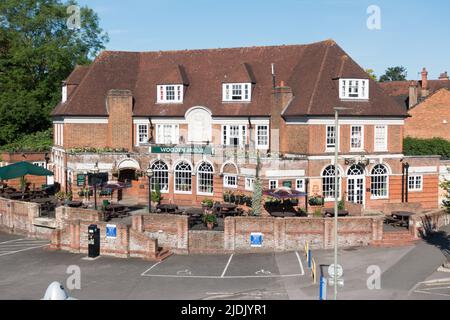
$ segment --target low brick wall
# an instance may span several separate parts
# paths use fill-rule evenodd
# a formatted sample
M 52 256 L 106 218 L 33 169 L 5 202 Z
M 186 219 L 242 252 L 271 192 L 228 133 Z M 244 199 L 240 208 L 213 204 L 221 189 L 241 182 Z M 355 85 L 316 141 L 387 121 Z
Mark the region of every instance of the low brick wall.
M 88 253 L 88 229 L 89 225 L 94 224 L 100 229 L 100 255 L 119 257 L 120 258 L 137 257 L 151 260 L 156 259 L 158 252 L 158 241 L 149 237 L 141 232 L 132 229 L 127 225 L 119 223 L 111 223 L 95 220 L 96 212 L 91 212 L 79 211 L 73 208 L 64 208 L 59 211 L 60 214 L 64 214 L 73 219 L 65 219 L 62 228 L 54 231 L 52 235 L 51 248 L 69 251 L 75 253 Z M 117 229 L 117 234 L 115 239 L 106 239 L 106 228 L 108 224 L 115 224 Z M 77 217 L 81 219 L 74 219 Z
M 331 218 L 275 218 L 245 217 L 229 217 L 225 219 L 224 244 L 224 249 L 237 252 L 253 252 L 284 251 L 303 250 L 305 243 L 309 242 L 312 248 L 321 249 L 333 248 L 334 244 L 334 220 Z M 383 233 L 383 224 L 382 217 L 344 217 L 338 219 L 338 239 L 340 247 L 361 246 L 367 245 L 374 240 L 381 240 Z M 250 242 L 250 234 L 253 232 L 261 232 L 263 235 L 263 242 L 262 247 L 258 248 L 251 247 Z
M 450 224 L 450 215 L 443 209 L 439 209 L 431 211 L 417 214 L 411 217 L 409 224 L 409 229 L 412 235 L 416 238 L 426 235 L 441 228 L 442 227 Z
M 43 226 L 35 225 L 36 219 L 39 218 L 39 205 L 35 203 L 25 202 L 10 199 L 0 198 L 0 230 L 5 232 L 19 234 L 34 238 L 45 239 L 51 239 L 51 234 L 54 228 L 48 228 Z
M 133 216 L 132 229 L 143 232 L 146 235 L 151 238 L 157 239 L 160 246 L 179 254 L 184 254 L 188 253 L 188 244 L 189 240 L 188 229 L 188 216 L 168 214 L 146 214 L 144 215 L 139 215 Z
M 218 231 L 203 231 L 189 230 L 189 253 L 198 253 L 202 254 L 213 253 L 224 253 L 228 252 L 224 249 L 224 232 Z

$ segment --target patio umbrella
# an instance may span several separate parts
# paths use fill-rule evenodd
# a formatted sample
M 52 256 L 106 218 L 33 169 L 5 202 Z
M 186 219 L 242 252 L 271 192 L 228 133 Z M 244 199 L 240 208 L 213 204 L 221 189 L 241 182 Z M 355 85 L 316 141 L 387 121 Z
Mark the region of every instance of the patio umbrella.
M 42 167 L 34 165 L 28 162 L 19 162 L 0 168 L 0 179 L 4 180 L 8 180 L 22 177 L 26 175 L 41 176 L 53 176 L 53 172 L 46 169 Z
M 292 199 L 299 198 L 303 197 L 307 195 L 305 192 L 301 192 L 297 190 L 287 187 L 283 187 L 275 189 L 267 190 L 266 190 L 262 193 L 265 195 L 270 196 L 277 199 Z

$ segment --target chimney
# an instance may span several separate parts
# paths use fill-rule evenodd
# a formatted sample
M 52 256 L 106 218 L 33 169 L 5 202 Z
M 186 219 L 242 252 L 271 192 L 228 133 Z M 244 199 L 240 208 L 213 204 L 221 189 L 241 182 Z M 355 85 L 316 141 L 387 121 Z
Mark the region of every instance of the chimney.
M 416 82 L 417 81 L 411 81 L 409 87 L 409 101 L 408 108 L 410 108 L 417 104 L 418 100 L 418 86 Z
M 108 147 L 112 148 L 132 150 L 133 142 L 133 96 L 131 90 L 119 90 L 113 89 L 108 91 L 106 98 L 106 107 L 109 115 L 108 120 Z
M 271 135 L 270 148 L 271 152 L 286 152 L 284 144 L 284 138 L 285 125 L 282 113 L 286 108 L 292 99 L 293 97 L 293 92 L 291 88 L 286 85 L 284 81 L 280 81 L 280 84 L 274 88 L 272 97 L 271 116 Z
M 422 92 L 421 96 L 423 97 L 427 97 L 429 93 L 428 82 L 428 78 L 427 80 L 428 73 L 425 67 L 424 67 L 421 73 L 422 85 L 421 90 L 422 88 Z
M 439 79 L 440 80 L 449 80 L 449 77 L 447 71 L 445 72 L 440 74 Z

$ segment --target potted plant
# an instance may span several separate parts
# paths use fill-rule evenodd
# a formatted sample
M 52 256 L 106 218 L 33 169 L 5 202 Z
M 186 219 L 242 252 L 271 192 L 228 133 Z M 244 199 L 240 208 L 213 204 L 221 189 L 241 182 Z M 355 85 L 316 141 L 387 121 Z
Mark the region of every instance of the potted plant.
M 232 191 L 228 191 L 224 192 L 223 196 L 223 200 L 226 202 L 230 202 L 231 192 Z
M 160 186 L 158 182 L 155 186 L 155 190 L 151 192 L 152 196 L 152 202 L 158 203 L 159 205 L 162 199 L 160 187 Z
M 213 229 L 215 224 L 217 223 L 217 219 L 216 215 L 210 212 L 206 213 L 204 220 L 207 226 L 208 230 L 212 230 Z
M 203 198 L 202 204 L 201 202 L 203 208 L 206 209 L 210 209 L 212 208 L 214 203 L 212 199 L 205 198 L 204 200 Z

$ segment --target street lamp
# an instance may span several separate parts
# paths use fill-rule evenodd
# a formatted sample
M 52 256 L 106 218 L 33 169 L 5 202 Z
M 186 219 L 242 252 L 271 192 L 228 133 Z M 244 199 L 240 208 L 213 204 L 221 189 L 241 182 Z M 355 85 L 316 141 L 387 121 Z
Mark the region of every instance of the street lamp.
M 334 284 L 334 300 L 337 300 L 337 266 L 338 244 L 338 202 L 339 178 L 338 163 L 339 141 L 339 111 L 344 111 L 350 109 L 345 107 L 334 107 L 335 115 L 335 155 L 334 160 L 335 178 L 334 199 L 335 197 L 334 206 L 334 272 L 333 276 Z
M 48 164 L 50 160 L 49 154 L 47 153 L 45 153 L 45 169 L 49 170 L 48 169 Z M 48 176 L 46 176 L 46 186 L 48 186 Z
M 153 170 L 151 169 L 150 164 L 147 170 L 146 169 L 146 174 L 148 178 L 149 192 L 149 213 L 151 213 L 151 203 L 152 189 L 151 180 L 154 174 Z
M 91 171 L 92 175 L 92 181 L 94 185 L 94 206 L 96 211 L 97 209 L 97 176 L 99 172 L 98 162 L 97 161 L 94 167 Z

